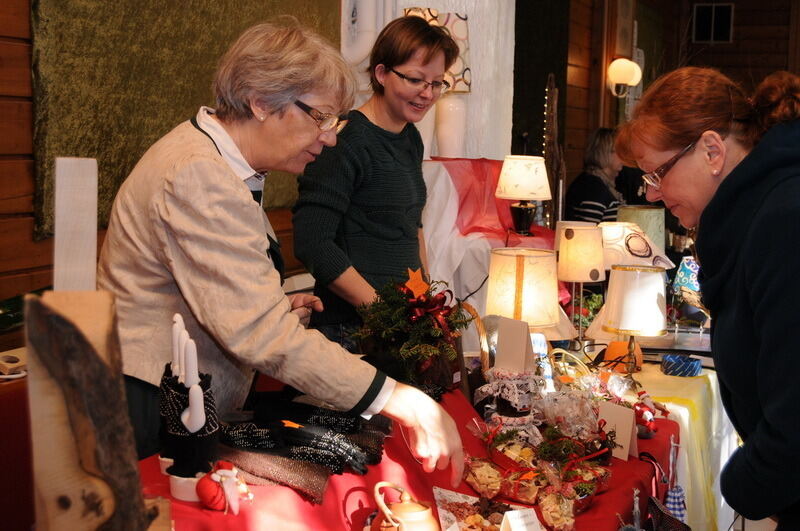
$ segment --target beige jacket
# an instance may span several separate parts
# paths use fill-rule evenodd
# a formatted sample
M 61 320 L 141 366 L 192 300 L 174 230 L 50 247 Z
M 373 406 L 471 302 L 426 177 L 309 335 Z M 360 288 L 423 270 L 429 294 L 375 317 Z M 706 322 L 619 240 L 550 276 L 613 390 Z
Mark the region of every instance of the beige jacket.
M 290 305 L 281 288 L 279 275 L 266 255 L 268 219 L 245 184 L 232 171 L 209 138 L 187 120 L 162 138 L 146 152 L 117 193 L 98 267 L 98 287 L 115 294 L 124 373 L 158 386 L 165 364 L 171 361 L 171 327 L 173 314 L 181 313 L 190 336 L 197 342 L 200 371 L 210 373 L 219 412 L 224 415 L 241 406 L 252 382 L 253 368 L 270 375 L 340 409 L 361 413 L 373 400 L 386 380 L 384 375 L 313 330 L 306 330 L 290 310 Z

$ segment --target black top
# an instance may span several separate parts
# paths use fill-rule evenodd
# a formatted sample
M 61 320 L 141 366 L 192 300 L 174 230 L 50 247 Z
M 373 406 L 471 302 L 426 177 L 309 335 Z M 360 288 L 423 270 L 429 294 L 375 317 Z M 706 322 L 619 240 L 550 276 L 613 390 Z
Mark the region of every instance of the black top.
M 608 186 L 601 177 L 583 172 L 571 183 L 567 191 L 565 203 L 565 214 L 564 219 L 570 221 L 585 221 L 597 223 L 604 221 L 617 221 L 617 209 L 620 203 L 616 196 L 611 192 Z
M 293 210 L 295 254 L 316 279 L 315 293 L 322 299 L 325 311 L 312 314 L 312 325 L 350 323 L 358 320 L 357 313 L 351 305 L 330 291 L 327 286 L 352 265 L 375 289 L 381 288 L 391 280 L 404 281 L 408 278 L 407 268 L 420 269 L 418 230 L 421 226 L 421 216 L 426 200 L 426 188 L 421 169 L 423 146 L 418 130 L 410 123 L 399 133 L 389 132 L 370 122 L 366 116 L 357 111 L 350 111 L 348 124 L 340 134 L 335 147 L 326 147 L 316 161 L 308 165 L 303 175 L 298 176 L 299 198 Z
M 701 267 L 700 282 L 704 301 L 712 315 L 712 350 L 725 409 L 744 443 L 732 456 L 721 473 L 721 493 L 733 509 L 750 519 L 756 520 L 778 514 L 780 529 L 800 529 L 800 490 L 797 486 L 800 469 L 800 351 L 792 334 L 799 329 L 800 274 L 800 121 L 774 126 L 748 156 L 725 178 L 700 218 L 697 247 Z

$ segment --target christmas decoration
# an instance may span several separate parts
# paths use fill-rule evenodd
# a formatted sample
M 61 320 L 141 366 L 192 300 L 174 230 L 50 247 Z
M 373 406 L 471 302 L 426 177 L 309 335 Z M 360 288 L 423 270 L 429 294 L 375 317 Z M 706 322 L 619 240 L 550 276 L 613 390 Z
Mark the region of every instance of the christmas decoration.
M 363 326 L 353 337 L 359 341 L 366 360 L 396 379 L 422 388 L 430 392 L 426 387 L 445 389 L 454 388 L 453 374 L 457 372 L 455 340 L 471 319 L 462 309 L 445 282 L 435 281 L 429 284 L 423 280 L 420 271 L 409 271 L 409 280 L 403 284 L 390 283 L 378 290 L 378 299 L 370 304 L 361 306 L 358 310 L 363 320 Z

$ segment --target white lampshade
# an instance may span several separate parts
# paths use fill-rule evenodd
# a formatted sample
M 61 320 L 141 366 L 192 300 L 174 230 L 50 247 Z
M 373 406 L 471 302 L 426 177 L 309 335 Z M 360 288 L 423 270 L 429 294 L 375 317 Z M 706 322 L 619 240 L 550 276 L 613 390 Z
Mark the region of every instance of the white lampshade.
M 584 226 L 566 227 L 560 236 L 557 276 L 559 280 L 567 282 L 595 282 L 605 280 L 602 229 L 595 226 L 588 227 Z
M 607 70 L 607 76 L 609 83 L 626 85 L 630 86 L 634 86 L 638 85 L 642 77 L 642 71 L 638 64 L 626 58 L 618 58 L 611 62 Z
M 602 230 L 604 253 L 604 266 L 607 271 L 615 264 L 634 265 L 647 265 L 663 267 L 667 269 L 675 268 L 675 264 L 664 254 L 663 250 L 654 244 L 647 235 L 635 223 L 625 222 L 603 222 L 598 225 Z
M 617 221 L 622 222 L 630 222 L 638 225 L 658 248 L 659 252 L 663 252 L 665 248 L 665 215 L 664 208 L 651 205 L 630 205 L 618 207 Z
M 556 274 L 557 267 L 555 253 L 551 250 L 520 248 L 500 248 L 491 250 L 486 313 L 490 315 L 498 315 L 527 322 L 530 327 L 552 326 L 559 322 L 558 289 Z
M 502 199 L 521 200 L 551 200 L 551 192 L 547 175 L 544 158 L 536 156 L 529 156 L 507 155 L 504 160 L 495 193 L 495 197 Z
M 636 336 L 658 336 L 666 334 L 666 292 L 664 268 L 651 266 L 632 266 L 614 265 L 611 269 L 608 292 L 604 309 L 602 327 L 604 331 L 621 335 Z
M 559 247 L 561 235 L 566 228 L 573 227 L 597 227 L 597 223 L 582 221 L 568 221 L 560 220 L 556 222 L 554 251 L 559 251 Z

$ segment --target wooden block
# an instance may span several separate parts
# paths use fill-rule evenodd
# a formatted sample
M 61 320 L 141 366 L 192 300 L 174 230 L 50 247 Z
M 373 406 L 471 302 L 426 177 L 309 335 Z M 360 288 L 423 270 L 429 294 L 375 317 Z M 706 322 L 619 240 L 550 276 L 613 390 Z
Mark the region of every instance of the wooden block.
M 145 499 L 145 505 L 149 512 L 155 512 L 156 516 L 148 528 L 148 531 L 172 531 L 173 527 L 171 519 L 171 500 L 161 497 L 156 498 L 149 498 Z
M 16 349 L 0 352 L 0 373 L 6 375 L 18 373 L 26 370 L 27 366 L 27 356 L 25 348 L 16 348 Z
M 155 515 L 146 510 L 142 496 L 132 429 L 128 420 L 112 294 L 100 291 L 82 292 L 47 292 L 40 298 L 31 294 L 25 297 L 26 336 L 28 352 L 28 385 L 32 432 L 34 483 L 36 506 L 36 528 L 42 530 L 79 529 L 115 529 L 146 530 Z
M 57 158 L 55 162 L 55 216 L 54 220 L 55 234 L 54 257 L 54 291 L 90 291 L 96 289 L 97 215 L 97 160 L 88 158 Z

